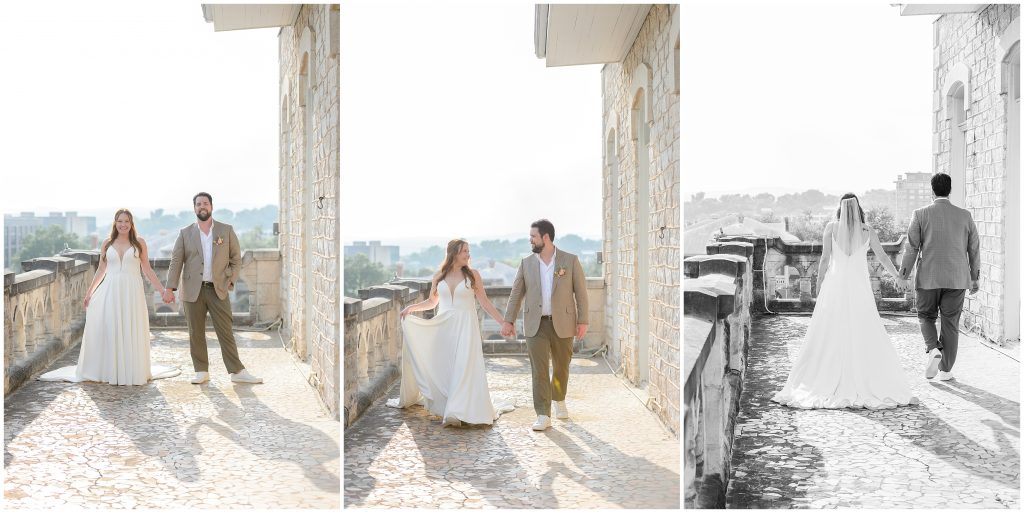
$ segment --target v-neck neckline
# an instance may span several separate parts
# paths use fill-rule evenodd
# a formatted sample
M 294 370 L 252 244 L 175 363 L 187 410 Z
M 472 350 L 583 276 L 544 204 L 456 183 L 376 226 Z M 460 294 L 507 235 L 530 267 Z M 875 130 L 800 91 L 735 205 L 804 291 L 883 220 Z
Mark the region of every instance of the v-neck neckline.
M 448 278 L 442 278 L 442 281 L 444 281 L 446 285 L 449 289 L 450 297 L 453 304 L 454 302 L 454 298 L 455 290 L 450 284 L 447 279 Z M 456 287 L 459 285 L 457 284 L 463 280 L 460 280 L 456 282 Z
M 116 247 L 115 242 L 111 242 L 111 246 L 115 251 L 115 252 L 118 256 L 119 264 L 123 265 L 123 259 L 128 250 L 132 248 L 132 245 L 129 241 L 128 246 L 125 250 L 124 253 L 119 252 L 117 248 Z

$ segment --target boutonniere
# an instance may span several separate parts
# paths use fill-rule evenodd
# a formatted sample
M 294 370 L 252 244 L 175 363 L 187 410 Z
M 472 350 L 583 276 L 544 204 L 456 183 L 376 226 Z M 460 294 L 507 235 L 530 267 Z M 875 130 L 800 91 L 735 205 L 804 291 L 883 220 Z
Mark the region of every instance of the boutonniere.
M 223 244 L 224 243 L 224 239 L 222 237 L 218 237 L 214 242 L 214 244 L 218 245 L 218 246 Z
M 556 276 L 560 277 L 565 275 L 566 271 L 567 270 L 563 267 L 559 267 L 556 272 Z

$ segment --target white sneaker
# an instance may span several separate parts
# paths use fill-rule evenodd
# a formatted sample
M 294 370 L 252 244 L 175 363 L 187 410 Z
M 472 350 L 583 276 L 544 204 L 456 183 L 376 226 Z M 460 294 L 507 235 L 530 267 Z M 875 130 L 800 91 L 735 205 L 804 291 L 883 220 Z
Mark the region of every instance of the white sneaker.
M 462 421 L 454 417 L 450 417 L 445 419 L 442 425 L 445 426 L 451 426 L 457 428 L 462 427 Z
M 553 401 L 554 411 L 554 416 L 559 419 L 568 419 L 569 415 L 564 401 Z
M 938 371 L 938 366 L 942 356 L 940 351 L 938 348 L 934 348 L 926 353 L 926 362 L 925 377 L 928 379 L 932 379 Z
M 943 371 L 939 371 L 936 379 L 940 381 L 947 381 L 954 378 L 951 372 Z
M 209 379 L 209 372 L 196 372 L 195 376 L 190 380 L 190 383 L 195 384 L 201 384 L 207 382 Z
M 532 429 L 535 431 L 543 431 L 547 429 L 551 426 L 550 417 L 543 415 L 539 415 L 535 423 L 533 424 Z
M 263 379 L 252 375 L 246 369 L 242 369 L 239 373 L 231 374 L 231 381 L 238 383 L 255 383 L 253 384 L 263 383 Z

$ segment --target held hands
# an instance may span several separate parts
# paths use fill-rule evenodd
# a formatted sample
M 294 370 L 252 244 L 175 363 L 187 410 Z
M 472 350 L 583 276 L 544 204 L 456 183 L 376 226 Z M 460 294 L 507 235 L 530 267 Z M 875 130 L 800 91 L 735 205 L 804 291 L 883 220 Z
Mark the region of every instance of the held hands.
M 91 300 L 91 294 L 87 294 L 83 301 L 84 305 L 87 309 Z
M 588 328 L 588 324 L 577 324 L 576 337 L 578 340 L 582 340 L 587 332 Z
M 505 321 L 502 323 L 501 334 L 502 336 L 507 338 L 515 335 L 515 330 L 514 326 L 511 322 Z
M 175 303 L 175 297 L 174 292 L 170 289 L 165 289 L 164 293 L 162 294 L 162 298 L 165 304 Z

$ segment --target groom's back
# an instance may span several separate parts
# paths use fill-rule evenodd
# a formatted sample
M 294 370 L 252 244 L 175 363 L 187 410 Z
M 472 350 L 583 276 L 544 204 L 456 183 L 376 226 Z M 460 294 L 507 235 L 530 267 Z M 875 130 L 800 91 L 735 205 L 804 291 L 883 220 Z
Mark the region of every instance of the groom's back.
M 920 253 L 920 262 L 918 272 L 917 287 L 928 289 L 942 288 L 961 289 L 970 288 L 970 282 L 978 263 L 979 243 L 974 222 L 970 212 L 945 201 L 937 201 L 932 204 L 915 211 L 908 238 L 911 247 L 908 251 L 916 248 Z

